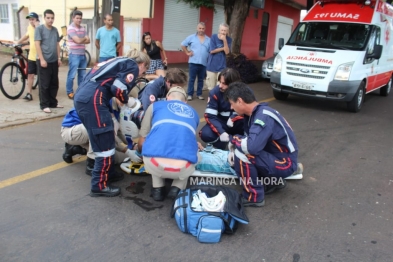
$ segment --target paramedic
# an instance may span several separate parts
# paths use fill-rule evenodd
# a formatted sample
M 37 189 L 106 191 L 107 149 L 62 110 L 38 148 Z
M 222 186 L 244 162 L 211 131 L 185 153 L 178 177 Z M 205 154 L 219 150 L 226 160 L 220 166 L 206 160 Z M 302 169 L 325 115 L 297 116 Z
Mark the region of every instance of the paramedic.
M 229 135 L 239 134 L 243 134 L 243 117 L 238 115 L 232 110 L 229 102 L 224 98 L 224 92 L 228 87 L 229 84 L 237 81 L 241 81 L 240 76 L 237 70 L 230 68 L 226 68 L 218 74 L 219 85 L 215 86 L 209 93 L 208 101 L 204 116 L 206 121 L 206 124 L 199 133 L 201 140 L 207 143 L 211 143 L 216 148 L 224 150 L 229 142 Z
M 119 123 L 113 114 L 111 106 L 109 102 L 112 97 L 116 97 L 120 103 L 127 105 L 129 107 L 135 107 L 136 100 L 127 96 L 134 86 L 136 78 L 144 73 L 149 66 L 150 60 L 148 56 L 142 52 L 133 49 L 128 52 L 127 57 L 120 57 L 100 63 L 91 70 L 85 77 L 75 94 L 74 101 L 75 108 L 80 119 L 88 132 L 90 143 L 95 155 L 95 161 L 92 173 L 90 196 L 94 197 L 99 196 L 115 196 L 120 194 L 120 187 L 107 186 L 108 175 L 111 174 L 114 167 L 115 141 L 115 136 L 119 128 Z
M 186 187 L 188 178 L 195 170 L 199 155 L 196 137 L 196 130 L 199 123 L 199 116 L 195 109 L 186 104 L 187 99 L 187 95 L 183 87 L 172 87 L 167 94 L 167 101 L 158 101 L 149 106 L 145 114 L 140 132 L 140 136 L 138 144 L 139 150 L 142 154 L 146 170 L 152 175 L 152 186 L 151 195 L 155 201 L 164 201 L 165 178 L 173 179 L 172 185 L 168 194 L 168 198 L 174 199 L 180 190 Z M 175 129 L 177 135 L 172 135 Z
M 138 97 L 142 104 L 142 107 L 138 111 L 134 113 L 132 119 L 139 129 L 145 112 L 150 105 L 156 101 L 166 100 L 166 96 L 169 90 L 173 86 L 179 86 L 184 87 L 187 83 L 187 75 L 182 69 L 176 68 L 171 68 L 167 70 L 165 77 L 160 76 L 154 80 L 151 81 L 139 92 Z
M 232 107 L 238 114 L 244 116 L 244 134 L 230 135 L 230 143 L 229 147 L 231 151 L 228 157 L 229 162 L 234 163 L 237 176 L 244 181 L 243 186 L 243 199 L 244 206 L 251 206 L 258 207 L 263 206 L 265 202 L 264 197 L 265 191 L 264 186 L 261 181 L 266 181 L 260 178 L 270 177 L 281 178 L 276 180 L 284 182 L 266 186 L 271 191 L 285 187 L 285 178 L 295 174 L 302 173 L 303 169 L 302 164 L 297 162 L 298 152 L 298 148 L 294 133 L 286 120 L 275 110 L 270 107 L 265 103 L 259 104 L 249 87 L 243 83 L 239 82 L 230 84 L 225 94 Z

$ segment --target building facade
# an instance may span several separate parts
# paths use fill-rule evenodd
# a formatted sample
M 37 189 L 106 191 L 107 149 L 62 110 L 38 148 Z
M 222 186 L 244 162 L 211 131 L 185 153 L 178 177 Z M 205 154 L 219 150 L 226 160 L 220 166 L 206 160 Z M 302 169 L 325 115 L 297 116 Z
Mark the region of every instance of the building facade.
M 181 50 L 180 43 L 189 35 L 196 32 L 196 27 L 198 22 L 204 22 L 206 26 L 206 33 L 209 37 L 212 33 L 217 33 L 219 24 L 225 22 L 224 8 L 220 0 L 216 0 L 215 11 L 206 8 L 192 9 L 188 4 L 175 0 L 154 0 L 154 14 L 152 18 L 144 18 L 142 21 L 142 32 L 150 32 L 153 39 L 161 41 L 166 51 L 167 56 L 170 63 L 176 63 L 187 62 L 188 58 Z M 241 49 L 241 53 L 245 54 L 250 60 L 264 60 L 272 56 L 274 52 L 278 52 L 278 39 L 282 37 L 286 42 L 294 28 L 299 23 L 301 9 L 306 9 L 306 0 L 287 1 L 281 0 L 260 0 L 258 1 L 253 1 L 253 5 L 250 9 L 245 24 L 242 41 Z

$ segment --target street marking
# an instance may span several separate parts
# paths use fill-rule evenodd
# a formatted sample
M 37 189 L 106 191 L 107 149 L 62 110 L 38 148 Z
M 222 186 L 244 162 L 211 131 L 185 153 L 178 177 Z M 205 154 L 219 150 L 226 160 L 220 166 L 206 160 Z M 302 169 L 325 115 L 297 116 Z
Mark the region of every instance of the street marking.
M 0 189 L 19 183 L 39 176 L 44 175 L 49 173 L 60 169 L 71 165 L 77 163 L 81 162 L 86 160 L 86 156 L 81 156 L 81 157 L 73 159 L 73 163 L 71 164 L 65 163 L 67 162 L 62 162 L 46 167 L 40 169 L 24 174 L 11 178 L 1 181 L 0 182 Z M 265 102 L 269 102 L 275 100 L 275 98 L 274 97 L 259 101 L 259 103 Z M 205 118 L 201 118 L 199 122 L 205 122 Z
M 0 182 L 0 189 L 31 179 L 60 169 L 71 165 L 75 163 L 78 163 L 86 160 L 86 156 L 81 156 L 83 157 L 76 158 L 73 159 L 73 163 L 71 164 L 64 162 L 59 163 L 46 167 L 40 169 L 24 174 L 11 178 L 1 181 Z
M 273 97 L 263 100 L 262 100 L 257 103 L 267 102 L 271 102 L 269 101 L 277 100 Z M 200 123 L 205 122 L 205 118 L 200 118 Z

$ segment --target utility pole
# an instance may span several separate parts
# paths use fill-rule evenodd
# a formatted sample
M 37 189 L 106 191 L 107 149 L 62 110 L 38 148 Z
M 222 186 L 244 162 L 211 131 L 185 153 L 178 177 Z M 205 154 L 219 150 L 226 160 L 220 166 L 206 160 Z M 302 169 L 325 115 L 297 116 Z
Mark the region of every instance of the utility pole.
M 113 18 L 114 23 L 113 26 L 120 30 L 120 13 L 121 1 L 119 0 L 103 0 L 102 3 L 102 17 L 103 17 L 107 14 L 111 14 Z M 101 25 L 103 26 L 103 21 L 101 21 Z
M 314 4 L 314 0 L 307 0 L 307 11 L 309 11 Z

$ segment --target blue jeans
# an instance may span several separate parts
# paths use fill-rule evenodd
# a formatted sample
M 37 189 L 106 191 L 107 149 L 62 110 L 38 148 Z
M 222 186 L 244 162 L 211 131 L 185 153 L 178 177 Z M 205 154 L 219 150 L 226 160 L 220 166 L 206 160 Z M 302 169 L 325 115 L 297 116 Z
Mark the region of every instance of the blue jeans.
M 193 96 L 194 92 L 194 83 L 196 78 L 198 78 L 197 87 L 197 96 L 202 96 L 203 82 L 206 76 L 206 67 L 201 64 L 199 64 L 189 63 L 189 72 L 188 93 L 189 96 Z
M 73 93 L 73 82 L 77 72 L 78 71 L 78 86 L 79 86 L 83 79 L 86 73 L 86 69 L 87 63 L 85 55 L 81 55 L 69 54 L 69 69 L 67 77 L 66 86 L 66 90 L 67 94 Z M 84 68 L 84 69 L 80 69 L 78 70 L 78 68 Z
M 114 58 L 114 56 L 110 56 L 112 57 L 99 57 L 99 61 L 98 62 L 100 63 L 108 60 Z

